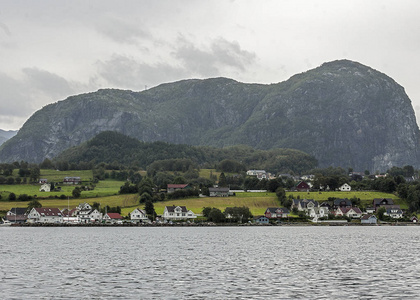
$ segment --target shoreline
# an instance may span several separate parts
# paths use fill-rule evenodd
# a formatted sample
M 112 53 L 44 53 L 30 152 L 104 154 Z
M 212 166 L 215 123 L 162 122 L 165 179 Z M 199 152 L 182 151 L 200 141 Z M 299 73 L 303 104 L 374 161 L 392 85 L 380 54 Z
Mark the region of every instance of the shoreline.
M 332 222 L 326 223 L 288 222 L 277 224 L 251 224 L 247 223 L 243 224 L 215 223 L 185 223 L 163 224 L 151 224 L 141 223 L 135 224 L 131 223 L 115 224 L 89 223 L 85 224 L 51 223 L 35 223 L 13 224 L 6 226 L 0 226 L 1 227 L 271 227 L 292 226 L 296 226 L 300 227 L 305 226 L 350 226 L 373 227 L 378 226 L 419 226 L 420 223 L 404 222 L 371 224 L 351 223 L 344 223 L 340 222 L 334 223 Z

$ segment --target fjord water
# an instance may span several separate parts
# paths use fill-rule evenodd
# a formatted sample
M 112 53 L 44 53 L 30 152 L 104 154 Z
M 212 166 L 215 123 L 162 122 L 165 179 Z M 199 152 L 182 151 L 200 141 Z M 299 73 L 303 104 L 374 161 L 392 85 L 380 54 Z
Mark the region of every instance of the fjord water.
M 415 226 L 393 227 L 283 227 L 202 227 L 76 228 L 26 228 L 0 227 L 1 249 L 0 288 L 1 299 L 380 299 L 420 298 L 420 292 L 420 227 Z

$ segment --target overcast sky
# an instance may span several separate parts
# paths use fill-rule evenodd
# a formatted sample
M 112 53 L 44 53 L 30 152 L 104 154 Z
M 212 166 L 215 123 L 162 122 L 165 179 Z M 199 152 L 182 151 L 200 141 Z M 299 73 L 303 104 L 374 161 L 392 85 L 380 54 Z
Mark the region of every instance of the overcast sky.
M 360 62 L 388 75 L 404 87 L 420 117 L 420 1 L 358 0 L 330 0 L 216 1 L 178 0 L 120 1 L 106 0 L 56 1 L 34 1 L 2 0 L 0 6 L 0 129 L 19 129 L 34 112 L 47 104 L 62 100 L 71 95 L 94 91 L 100 88 L 118 88 L 140 91 L 163 83 L 192 78 L 226 77 L 249 83 L 276 83 L 286 80 L 293 75 L 318 66 L 325 62 L 344 58 Z

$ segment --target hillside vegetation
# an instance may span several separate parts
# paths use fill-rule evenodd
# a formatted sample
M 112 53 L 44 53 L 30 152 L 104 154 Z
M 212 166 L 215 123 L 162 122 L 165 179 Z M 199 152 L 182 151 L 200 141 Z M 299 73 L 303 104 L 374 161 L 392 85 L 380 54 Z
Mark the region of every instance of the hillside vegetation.
M 163 142 L 143 142 L 116 132 L 107 131 L 99 134 L 92 139 L 79 146 L 68 149 L 55 158 L 54 162 L 64 161 L 79 164 L 83 162 L 94 164 L 102 163 L 129 166 L 135 166 L 145 169 L 155 161 L 173 159 L 188 159 L 195 163 L 197 167 L 202 166 L 211 167 L 226 159 L 235 161 L 242 164 L 243 171 L 254 168 L 262 168 L 272 172 L 291 172 L 300 173 L 310 170 L 317 166 L 317 162 L 315 158 L 301 151 L 289 149 L 256 150 L 248 146 L 235 146 L 223 148 L 171 144 Z

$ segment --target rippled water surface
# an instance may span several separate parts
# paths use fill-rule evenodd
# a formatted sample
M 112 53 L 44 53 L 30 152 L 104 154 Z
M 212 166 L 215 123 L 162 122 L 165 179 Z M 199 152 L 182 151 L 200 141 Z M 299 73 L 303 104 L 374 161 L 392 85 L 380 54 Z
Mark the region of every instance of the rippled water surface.
M 116 228 L 0 228 L 1 248 L 0 299 L 328 299 L 420 299 L 420 227 L 310 227 L 230 227 Z

